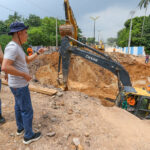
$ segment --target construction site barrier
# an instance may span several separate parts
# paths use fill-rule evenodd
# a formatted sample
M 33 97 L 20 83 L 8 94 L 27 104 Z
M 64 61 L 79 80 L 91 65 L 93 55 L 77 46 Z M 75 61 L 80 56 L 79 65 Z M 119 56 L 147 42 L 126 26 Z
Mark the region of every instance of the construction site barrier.
M 116 51 L 121 52 L 125 54 L 129 54 L 139 56 L 145 56 L 145 54 L 144 47 L 140 46 L 141 47 L 130 47 L 128 51 L 128 47 L 123 47 L 125 48 L 120 47 L 116 48 Z
M 110 52 L 115 52 L 113 51 L 118 52 L 126 54 L 129 54 L 137 56 L 145 56 L 145 54 L 144 47 L 140 46 L 138 47 L 130 47 L 128 52 L 128 47 L 123 47 L 125 48 L 119 47 L 115 47 L 117 48 L 111 47 L 106 49 L 105 51 Z

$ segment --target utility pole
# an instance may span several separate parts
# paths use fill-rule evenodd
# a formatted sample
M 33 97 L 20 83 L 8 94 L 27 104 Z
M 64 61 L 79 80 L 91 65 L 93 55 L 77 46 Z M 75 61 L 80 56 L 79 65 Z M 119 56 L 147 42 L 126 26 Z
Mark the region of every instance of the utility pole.
M 95 44 L 95 24 L 96 20 L 100 17 L 98 16 L 96 17 L 90 17 L 94 22 L 94 46 Z
M 145 19 L 147 10 L 147 6 L 145 9 L 145 16 L 144 16 L 142 28 L 141 37 L 143 36 L 144 27 Z
M 100 42 L 100 32 L 102 31 L 98 30 L 98 42 Z
M 58 30 L 57 27 L 58 29 L 57 24 L 57 16 L 56 18 L 56 49 L 58 46 Z
M 130 26 L 129 36 L 128 45 L 128 55 L 130 51 L 131 38 L 132 30 L 132 22 L 133 16 L 135 13 L 135 11 L 131 11 L 130 13 L 131 17 Z

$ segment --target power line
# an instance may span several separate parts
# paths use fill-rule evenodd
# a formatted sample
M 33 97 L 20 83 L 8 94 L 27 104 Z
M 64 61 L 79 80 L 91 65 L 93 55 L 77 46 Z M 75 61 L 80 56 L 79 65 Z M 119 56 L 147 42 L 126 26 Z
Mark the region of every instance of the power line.
M 48 12 L 49 14 L 48 10 L 44 11 L 46 10 L 42 8 L 41 7 L 31 0 L 30 1 L 33 5 L 33 6 L 37 6 L 35 7 L 41 10 L 47 14 Z M 29 2 L 28 0 L 25 0 L 28 4 Z
M 0 8 L 1 7 L 10 11 L 16 12 L 16 11 L 6 7 L 0 4 Z
M 20 13 L 19 13 L 16 11 L 5 6 L 0 4 L 0 7 L 13 12 L 17 12 L 19 14 L 21 14 L 21 16 L 25 17 L 29 17 L 24 15 L 23 16 L 23 12 L 22 14 Z

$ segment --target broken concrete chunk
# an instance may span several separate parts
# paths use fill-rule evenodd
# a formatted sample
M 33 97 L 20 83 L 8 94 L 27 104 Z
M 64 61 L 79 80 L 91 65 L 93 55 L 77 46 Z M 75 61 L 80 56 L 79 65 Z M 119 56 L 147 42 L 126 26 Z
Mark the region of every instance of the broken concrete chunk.
M 57 96 L 60 97 L 64 94 L 61 92 L 57 92 Z
M 77 146 L 81 143 L 80 142 L 79 138 L 73 138 L 73 142 L 75 146 Z
M 50 132 L 46 134 L 47 136 L 52 137 L 56 135 L 56 133 L 54 132 Z

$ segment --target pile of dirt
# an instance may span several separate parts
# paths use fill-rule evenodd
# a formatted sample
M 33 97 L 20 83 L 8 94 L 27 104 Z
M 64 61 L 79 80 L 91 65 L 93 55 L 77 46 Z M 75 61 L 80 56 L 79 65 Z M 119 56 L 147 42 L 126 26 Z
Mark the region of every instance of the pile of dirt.
M 6 119 L 6 123 L 0 126 L 0 150 L 149 150 L 150 144 L 150 122 L 147 120 L 141 120 L 124 110 L 116 107 L 105 107 L 100 103 L 99 99 L 91 97 L 79 92 L 68 91 L 66 92 L 60 91 L 54 96 L 49 96 L 33 92 L 31 92 L 32 104 L 33 104 L 34 112 L 33 129 L 35 132 L 40 131 L 42 132 L 42 138 L 38 141 L 26 146 L 22 143 L 23 136 L 16 136 L 16 128 L 14 108 L 14 98 L 10 90 L 7 86 L 2 86 L 3 114 Z
M 69 67 L 68 88 L 70 90 L 83 92 L 91 96 L 97 97 L 101 99 L 103 104 L 107 106 L 111 104 L 103 99 L 108 98 L 115 99 L 116 95 L 117 95 L 118 91 L 117 79 L 116 76 L 107 70 L 78 56 L 73 55 L 71 58 L 70 69 Z M 150 74 L 149 76 L 150 65 L 145 64 L 144 62 L 144 58 L 135 56 L 118 53 L 113 52 L 115 53 L 108 53 L 109 56 L 115 60 L 122 64 L 129 73 L 133 86 L 145 88 L 150 82 Z M 38 62 L 33 62 L 31 71 L 36 74 L 36 79 L 42 84 L 46 86 L 51 85 L 58 87 L 57 79 L 58 71 L 57 73 L 58 67 L 58 52 L 53 52 L 55 53 L 40 56 L 39 62 L 38 60 L 39 65 L 35 64 Z M 32 69 L 35 67 L 36 65 L 36 69 Z

